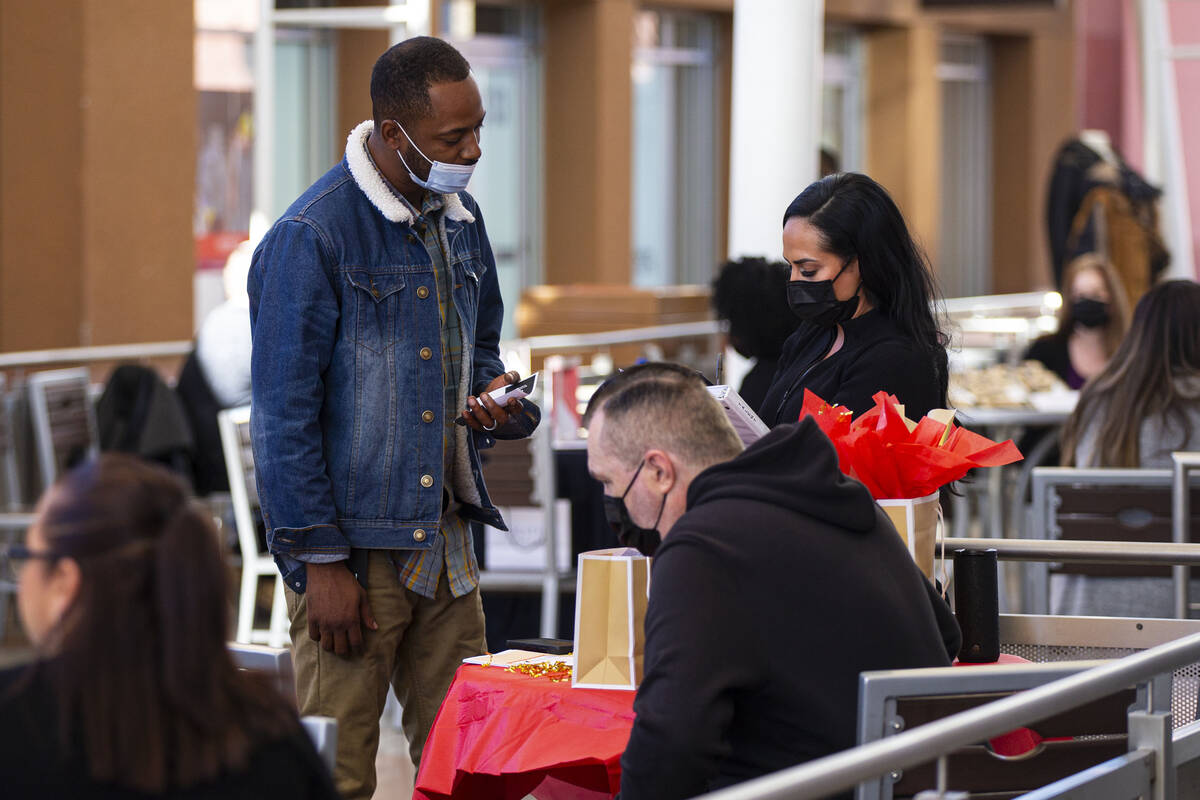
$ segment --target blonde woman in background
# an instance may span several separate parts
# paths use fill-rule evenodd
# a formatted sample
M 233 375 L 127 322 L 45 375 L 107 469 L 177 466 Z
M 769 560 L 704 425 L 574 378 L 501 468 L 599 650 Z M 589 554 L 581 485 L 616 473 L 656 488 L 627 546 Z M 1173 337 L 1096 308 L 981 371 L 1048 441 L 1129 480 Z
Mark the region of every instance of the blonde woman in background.
M 1123 288 L 1111 264 L 1096 254 L 1090 253 L 1072 259 L 1064 274 L 1065 296 L 1060 310 L 1058 331 L 1036 339 L 1025 354 L 1025 359 L 1039 361 L 1063 380 L 1069 388 L 1078 389 L 1103 370 L 1118 347 L 1128 327 L 1129 305 Z

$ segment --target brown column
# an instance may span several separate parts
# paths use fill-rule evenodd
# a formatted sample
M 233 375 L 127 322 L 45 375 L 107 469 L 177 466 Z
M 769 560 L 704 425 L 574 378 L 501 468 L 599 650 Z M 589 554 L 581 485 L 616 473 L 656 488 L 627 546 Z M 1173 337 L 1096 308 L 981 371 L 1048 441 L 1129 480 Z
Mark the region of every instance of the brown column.
M 83 22 L 76 0 L 47 0 L 37 3 L 0 3 L 0 351 L 70 346 L 79 342 L 81 316 L 80 257 L 80 171 L 84 133 L 80 110 Z
M 345 29 L 338 32 L 337 61 L 337 127 L 335 131 L 335 162 L 343 157 L 346 137 L 353 128 L 363 121 L 372 117 L 372 105 L 370 95 L 370 80 L 372 68 L 377 60 L 389 48 L 389 37 L 387 31 Z
M 191 290 L 193 263 L 191 223 L 194 191 L 196 102 L 193 87 L 193 12 L 191 3 L 164 3 L 157 0 L 51 0 L 34 4 L 4 3 L 0 12 L 0 289 L 0 349 L 7 350 L 188 338 L 192 329 Z
M 1071 134 L 1075 112 L 1071 39 L 1046 36 L 1014 36 L 992 38 L 994 86 L 993 105 L 993 291 L 1001 294 L 1053 286 L 1045 227 L 1045 197 L 1053 156 L 1061 141 Z
M 357 29 L 341 29 L 336 31 L 337 41 L 336 53 L 337 57 L 336 121 L 333 162 L 343 158 L 346 138 L 355 126 L 373 115 L 370 94 L 370 75 L 375 62 L 390 46 L 389 32 L 385 30 Z M 351 7 L 386 4 L 386 0 L 337 0 L 336 5 Z M 440 0 L 431 0 L 430 5 L 431 22 L 436 29 Z M 433 30 L 434 36 L 440 32 Z
M 192 223 L 196 154 L 195 133 L 196 101 L 193 86 L 194 19 L 191 3 L 161 3 L 154 0 L 83 0 L 84 40 L 82 112 L 84 116 L 82 199 L 83 329 L 80 343 L 87 345 L 189 338 L 192 332 L 192 278 L 194 271 Z
M 631 235 L 632 89 L 631 83 L 633 0 L 557 0 L 544 6 L 546 34 L 545 67 L 545 230 L 545 279 L 548 284 L 589 283 L 628 284 L 631 279 Z
M 911 230 L 928 254 L 936 270 L 938 262 L 941 158 L 941 95 L 936 73 L 939 53 L 937 27 L 915 23 L 905 28 L 885 28 L 867 33 L 867 124 L 868 132 L 867 155 L 868 173 L 889 191 L 899 206 Z

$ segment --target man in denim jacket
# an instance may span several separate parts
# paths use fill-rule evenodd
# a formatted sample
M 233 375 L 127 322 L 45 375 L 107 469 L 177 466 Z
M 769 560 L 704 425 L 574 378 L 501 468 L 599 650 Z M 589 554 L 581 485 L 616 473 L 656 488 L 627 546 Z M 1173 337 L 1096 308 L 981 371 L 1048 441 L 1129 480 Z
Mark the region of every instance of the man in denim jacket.
M 379 719 L 390 682 L 404 708 L 404 723 L 414 764 L 460 659 L 485 651 L 484 624 L 468 519 L 504 528 L 482 479 L 478 449 L 532 433 L 540 415 L 532 403 L 512 401 L 503 408 L 483 393 L 518 379 L 505 371 L 497 351 L 503 311 L 493 256 L 477 204 L 462 189 L 480 152 L 483 103 L 466 61 L 451 45 L 421 36 L 390 48 L 375 65 L 370 83 L 374 117 L 350 132 L 345 158 L 297 199 L 257 247 L 249 279 L 253 336 L 251 432 L 260 498 L 270 547 L 285 578 L 301 713 L 332 716 L 339 722 L 336 784 L 347 799 L 373 795 Z

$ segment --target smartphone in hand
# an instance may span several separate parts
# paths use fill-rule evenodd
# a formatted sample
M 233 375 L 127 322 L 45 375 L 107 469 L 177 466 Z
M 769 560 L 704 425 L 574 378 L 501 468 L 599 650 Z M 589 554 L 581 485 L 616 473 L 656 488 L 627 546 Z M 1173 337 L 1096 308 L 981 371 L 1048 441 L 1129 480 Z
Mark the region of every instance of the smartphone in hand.
M 500 407 L 506 405 L 509 401 L 522 399 L 530 395 L 535 391 L 540 373 L 536 372 L 526 378 L 516 383 L 502 386 L 487 393 Z M 466 419 L 461 415 L 454 420 L 457 425 L 466 425 Z

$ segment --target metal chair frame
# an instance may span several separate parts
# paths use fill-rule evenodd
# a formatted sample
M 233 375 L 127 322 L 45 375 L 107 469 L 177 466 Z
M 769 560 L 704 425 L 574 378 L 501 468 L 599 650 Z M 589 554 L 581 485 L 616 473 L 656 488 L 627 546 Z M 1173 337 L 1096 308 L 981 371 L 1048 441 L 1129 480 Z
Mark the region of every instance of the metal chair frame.
M 90 373 L 86 367 L 33 373 L 27 381 L 34 436 L 34 442 L 43 490 L 53 485 L 60 471 L 56 442 L 60 432 L 55 430 L 56 424 L 50 404 L 50 394 L 53 390 L 78 388 L 78 395 L 73 401 L 83 403 L 86 432 L 86 441 L 76 443 L 83 445 L 89 458 L 99 453 L 98 426 L 90 392 Z

